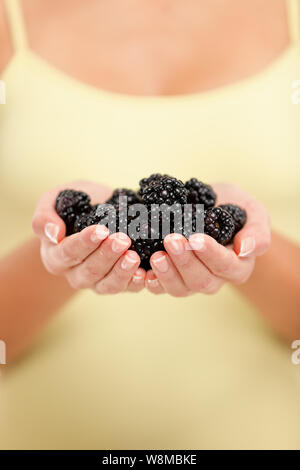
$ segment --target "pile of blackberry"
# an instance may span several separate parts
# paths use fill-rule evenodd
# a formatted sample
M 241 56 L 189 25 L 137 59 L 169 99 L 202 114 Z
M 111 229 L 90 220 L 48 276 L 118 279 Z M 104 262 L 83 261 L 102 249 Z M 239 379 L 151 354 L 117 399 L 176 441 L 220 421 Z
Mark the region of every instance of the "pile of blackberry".
M 226 245 L 232 243 L 234 237 L 244 226 L 247 218 L 246 211 L 238 206 L 230 204 L 215 206 L 217 197 L 212 187 L 194 178 L 185 183 L 168 175 L 154 174 L 141 180 L 137 192 L 124 188 L 116 189 L 108 200 L 103 204 L 91 205 L 89 196 L 85 193 L 68 189 L 60 192 L 56 201 L 56 211 L 66 224 L 66 236 L 76 233 L 91 225 L 102 224 L 107 225 L 111 233 L 122 231 L 130 235 L 132 242 L 131 249 L 136 251 L 141 259 L 141 267 L 147 270 L 151 268 L 149 260 L 152 254 L 157 251 L 164 250 L 163 239 L 166 234 L 163 228 L 163 215 L 159 208 L 163 207 L 173 209 L 170 213 L 170 233 L 180 233 L 188 238 L 190 234 L 195 232 L 197 216 L 202 214 L 204 222 L 204 233 L 214 238 L 219 244 Z M 127 232 L 132 222 L 136 221 L 140 213 L 135 204 L 143 205 L 147 210 L 146 217 L 136 228 L 135 233 Z M 185 223 L 188 217 L 191 222 L 187 230 Z M 192 210 L 184 215 L 184 207 L 188 207 Z M 159 231 L 154 232 L 154 226 Z

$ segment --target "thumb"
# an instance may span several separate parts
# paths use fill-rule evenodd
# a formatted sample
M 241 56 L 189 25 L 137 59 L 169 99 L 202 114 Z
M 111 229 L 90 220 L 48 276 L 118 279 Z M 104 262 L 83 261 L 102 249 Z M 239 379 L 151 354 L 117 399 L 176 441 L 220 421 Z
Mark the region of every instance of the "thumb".
M 46 239 L 51 242 L 56 244 L 60 242 L 65 236 L 66 232 L 66 227 L 64 222 L 58 215 L 55 209 L 55 203 L 57 190 L 55 193 L 52 192 L 44 194 L 38 203 L 32 220 L 32 227 L 33 231 L 41 240 Z

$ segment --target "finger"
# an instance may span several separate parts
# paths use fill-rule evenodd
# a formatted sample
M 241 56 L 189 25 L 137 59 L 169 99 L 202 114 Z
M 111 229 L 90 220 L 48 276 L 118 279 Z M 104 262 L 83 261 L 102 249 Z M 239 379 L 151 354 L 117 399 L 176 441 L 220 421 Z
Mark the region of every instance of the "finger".
M 89 287 L 92 287 L 106 275 L 113 267 L 118 260 L 128 249 L 131 243 L 130 237 L 123 233 L 119 232 L 109 236 L 100 246 L 100 247 L 87 257 L 83 263 L 70 269 L 66 274 L 69 282 L 73 288 L 77 289 Z
M 42 241 L 42 258 L 45 263 L 48 264 L 48 270 L 54 274 L 59 274 L 70 268 L 80 264 L 93 252 L 97 249 L 100 245 L 109 235 L 109 231 L 105 226 L 99 225 L 87 227 L 79 233 L 73 235 L 64 239 L 57 245 L 55 245 L 47 241 Z
M 145 283 L 146 286 L 149 291 L 154 294 L 160 294 L 165 293 L 165 291 L 163 287 L 152 270 L 148 270 L 146 274 Z
M 55 205 L 56 197 L 60 189 L 56 188 L 42 195 L 36 207 L 34 215 L 32 221 L 32 228 L 34 233 L 41 239 L 46 239 L 52 243 L 57 244 L 65 235 L 66 227 L 65 229 L 65 224 L 61 218 L 58 215 L 55 209 Z
M 150 263 L 153 271 L 156 276 L 167 293 L 175 297 L 187 296 L 189 293 L 180 275 L 176 269 L 173 263 L 168 254 L 162 251 L 160 251 L 153 254 L 150 259 Z
M 130 250 L 125 253 L 114 266 L 112 270 L 100 281 L 96 284 L 94 289 L 97 293 L 102 294 L 115 294 L 126 290 L 130 282 L 140 263 L 140 259 L 138 255 L 135 251 Z
M 189 244 L 195 255 L 215 276 L 232 282 L 241 283 L 246 281 L 252 272 L 255 261 L 255 257 L 240 259 L 235 253 L 232 248 L 222 246 L 211 237 L 204 234 L 193 234 L 189 239 Z
M 265 207 L 261 203 L 239 188 L 234 185 L 226 183 L 218 183 L 213 186 L 215 191 L 220 197 L 218 197 L 218 204 L 231 203 L 236 204 L 246 210 L 247 214 L 247 221 L 245 227 L 234 237 L 234 250 L 240 257 L 257 256 L 261 255 L 269 248 L 271 239 L 269 215 Z
M 129 282 L 127 290 L 130 292 L 136 292 L 136 293 L 140 291 L 145 287 L 145 282 L 146 272 L 143 268 L 138 268 L 135 273 L 134 273 L 130 282 Z
M 59 192 L 68 188 L 88 193 L 91 197 L 91 203 L 97 203 L 102 202 L 108 198 L 111 193 L 111 189 L 101 184 L 83 180 L 78 180 L 67 184 L 58 186 L 43 194 L 37 204 L 32 221 L 32 228 L 34 233 L 41 239 L 47 239 L 56 245 L 65 235 L 65 224 L 61 218 L 58 215 L 55 208 L 56 200 Z
M 192 291 L 208 294 L 212 294 L 217 292 L 223 284 L 222 280 L 214 275 L 201 261 L 193 252 L 190 248 L 190 246 L 186 238 L 179 234 L 168 234 L 164 240 L 164 245 L 170 257 L 181 276 L 187 288 Z
M 242 230 L 238 232 L 234 239 L 234 250 L 241 259 L 249 256 L 259 256 L 265 253 L 270 246 L 271 238 L 271 233 L 269 217 L 267 210 L 257 201 L 254 198 L 246 205 L 247 216 L 247 220 L 246 224 Z

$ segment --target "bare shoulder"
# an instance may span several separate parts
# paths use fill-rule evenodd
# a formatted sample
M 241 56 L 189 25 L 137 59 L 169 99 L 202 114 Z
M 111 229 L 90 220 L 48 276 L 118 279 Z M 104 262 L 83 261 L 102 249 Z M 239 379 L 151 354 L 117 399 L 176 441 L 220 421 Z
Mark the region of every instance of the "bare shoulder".
M 5 9 L 4 1 L 0 0 L 0 74 L 4 69 L 13 55 L 13 47 L 9 27 L 7 15 Z

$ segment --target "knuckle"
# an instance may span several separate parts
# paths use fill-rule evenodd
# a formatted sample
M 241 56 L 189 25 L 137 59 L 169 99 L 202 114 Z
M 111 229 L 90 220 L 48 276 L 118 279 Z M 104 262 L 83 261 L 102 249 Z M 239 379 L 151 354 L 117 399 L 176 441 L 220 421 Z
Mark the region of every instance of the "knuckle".
M 117 294 L 124 291 L 124 287 L 123 286 L 111 285 L 109 286 L 108 287 L 108 293 L 111 294 Z
M 93 263 L 86 263 L 83 268 L 83 277 L 87 279 L 99 279 L 101 276 L 101 270 L 99 269 L 99 265 L 97 265 Z
M 101 283 L 97 284 L 96 289 L 97 293 L 102 294 L 107 294 L 111 295 L 119 293 L 121 291 L 120 287 L 111 283 L 99 282 Z
M 72 289 L 73 288 L 75 290 L 79 290 L 83 287 L 82 286 L 81 282 L 77 279 L 71 278 L 67 278 L 68 282 Z
M 174 258 L 174 263 L 175 265 L 185 269 L 189 269 L 190 264 L 191 260 L 191 252 L 189 251 L 187 251 L 182 254 L 178 255 Z
M 213 295 L 215 294 L 221 289 L 222 285 L 222 284 L 215 284 L 209 289 L 203 292 L 207 295 Z
M 97 253 L 97 260 L 99 264 L 103 264 L 104 265 L 111 262 L 113 259 L 113 253 L 106 243 L 104 241 L 103 247 L 102 245 L 98 248 Z
M 215 295 L 220 289 L 221 288 L 217 288 L 215 289 L 214 289 L 204 292 L 204 294 L 209 296 L 211 295 Z
M 98 295 L 104 295 L 108 292 L 105 292 L 103 288 L 97 285 L 91 289 Z
M 210 290 L 213 286 L 213 282 L 212 278 L 208 277 L 203 278 L 195 279 L 194 279 L 192 283 L 192 290 L 196 291 L 197 292 L 205 292 Z
M 70 271 L 71 272 L 67 272 L 65 276 L 69 284 L 73 289 L 78 290 L 85 288 L 87 288 L 89 285 L 83 277 L 78 273 Z
M 232 265 L 226 262 L 222 265 L 216 266 L 214 270 L 213 270 L 215 275 L 219 277 L 230 275 L 230 274 L 232 270 Z
M 74 252 L 73 252 L 72 248 L 69 243 L 63 243 L 61 246 L 61 253 L 60 253 L 62 260 L 64 263 L 73 264 L 78 264 L 80 263 L 80 259 L 78 257 L 74 256 Z

